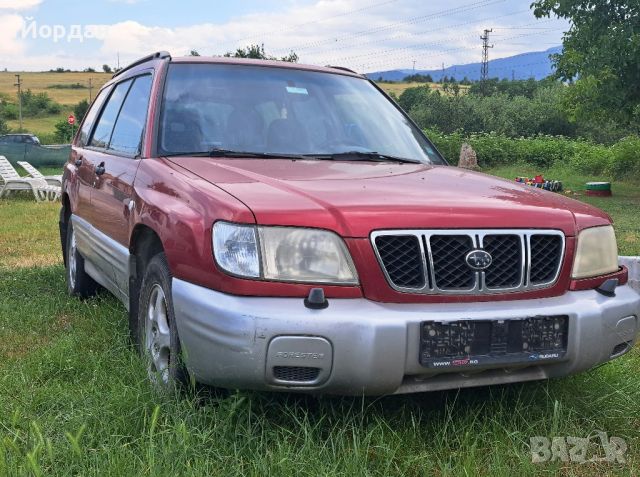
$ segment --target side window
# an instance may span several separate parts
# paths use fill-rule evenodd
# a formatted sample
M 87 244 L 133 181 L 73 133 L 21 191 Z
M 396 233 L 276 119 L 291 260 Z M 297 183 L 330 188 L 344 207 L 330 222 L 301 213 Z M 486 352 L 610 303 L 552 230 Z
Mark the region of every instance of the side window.
M 101 108 L 108 93 L 109 88 L 104 88 L 98 95 L 93 103 L 91 107 L 86 114 L 80 132 L 78 142 L 77 144 L 81 147 L 86 146 L 89 138 L 90 132 L 95 120 L 97 115 Z
M 136 78 L 126 97 L 125 101 L 117 118 L 109 144 L 107 149 L 127 154 L 135 155 L 140 151 L 141 141 L 147 115 L 147 111 L 149 102 L 151 85 L 151 75 L 147 75 Z
M 115 122 L 127 92 L 133 80 L 129 80 L 117 85 L 107 102 L 106 106 L 103 110 L 89 145 L 94 147 L 105 148 L 108 146 Z

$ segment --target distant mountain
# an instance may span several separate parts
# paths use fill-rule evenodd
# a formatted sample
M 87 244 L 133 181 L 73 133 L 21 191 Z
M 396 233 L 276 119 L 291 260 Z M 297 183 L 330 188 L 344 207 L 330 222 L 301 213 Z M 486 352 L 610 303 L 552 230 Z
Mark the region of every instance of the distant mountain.
M 489 60 L 489 78 L 523 79 L 534 78 L 538 80 L 546 77 L 553 73 L 553 68 L 549 56 L 562 51 L 562 46 L 557 46 L 544 51 L 530 52 L 504 58 Z M 457 81 L 462 80 L 465 76 L 470 80 L 475 81 L 480 80 L 481 62 L 451 66 L 444 69 L 430 70 L 424 70 L 402 69 L 367 73 L 367 77 L 377 80 L 381 77 L 387 81 L 400 81 L 409 75 L 415 74 L 430 75 L 437 83 L 443 76 L 454 77 Z

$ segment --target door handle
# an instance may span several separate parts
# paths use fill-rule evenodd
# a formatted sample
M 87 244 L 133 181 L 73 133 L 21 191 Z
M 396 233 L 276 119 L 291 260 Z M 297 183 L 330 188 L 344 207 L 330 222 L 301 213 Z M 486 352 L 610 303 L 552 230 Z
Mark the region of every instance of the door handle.
M 98 176 L 100 176 L 104 174 L 105 172 L 104 162 L 101 162 L 95 169 L 95 174 Z
M 80 166 L 81 168 L 82 163 L 82 159 L 76 159 L 74 165 L 75 163 L 75 166 L 79 168 Z

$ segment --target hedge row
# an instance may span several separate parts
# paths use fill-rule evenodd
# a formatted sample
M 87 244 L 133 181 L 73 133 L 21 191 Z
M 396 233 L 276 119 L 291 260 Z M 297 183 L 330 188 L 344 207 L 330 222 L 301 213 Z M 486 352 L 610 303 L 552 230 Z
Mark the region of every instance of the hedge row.
M 494 133 L 478 134 L 466 136 L 460 133 L 444 134 L 431 130 L 426 130 L 427 135 L 451 164 L 457 164 L 461 147 L 464 142 L 469 143 L 476 152 L 480 167 L 487 167 L 520 163 L 526 163 L 541 167 L 548 167 L 554 165 L 565 165 L 580 173 L 609 176 L 613 178 L 632 177 L 640 178 L 640 137 L 628 137 L 611 146 L 600 145 L 585 141 L 556 136 L 539 136 L 528 138 L 511 138 Z

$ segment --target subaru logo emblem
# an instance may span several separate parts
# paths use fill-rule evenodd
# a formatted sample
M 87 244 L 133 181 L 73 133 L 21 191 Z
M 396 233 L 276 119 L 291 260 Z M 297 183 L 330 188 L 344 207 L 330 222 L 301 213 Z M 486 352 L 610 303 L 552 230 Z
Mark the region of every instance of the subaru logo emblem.
M 478 249 L 470 251 L 466 256 L 465 260 L 467 264 L 471 269 L 479 271 L 487 269 L 491 265 L 492 261 L 492 257 L 489 253 L 484 250 Z

